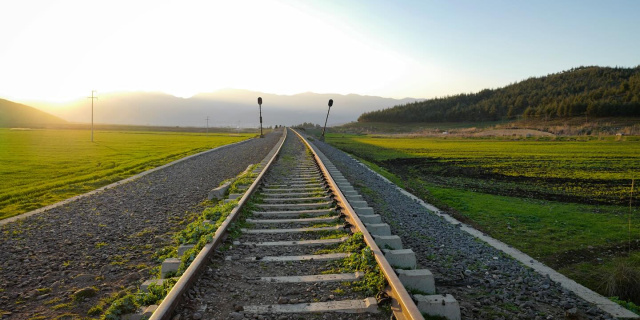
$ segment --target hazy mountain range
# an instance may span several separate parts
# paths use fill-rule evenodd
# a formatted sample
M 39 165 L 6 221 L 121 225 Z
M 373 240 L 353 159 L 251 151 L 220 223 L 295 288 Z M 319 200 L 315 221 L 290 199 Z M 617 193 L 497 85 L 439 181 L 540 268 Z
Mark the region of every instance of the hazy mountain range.
M 259 125 L 257 97 L 263 97 L 262 113 L 265 126 L 278 125 L 293 125 L 305 122 L 323 124 L 326 116 L 328 99 L 334 100 L 328 123 L 332 125 L 347 123 L 356 120 L 362 113 L 416 101 L 412 98 L 398 99 L 385 98 L 373 96 L 305 93 L 290 95 L 280 95 L 235 89 L 227 89 L 209 93 L 201 93 L 189 98 L 182 98 L 163 93 L 143 92 L 110 93 L 100 94 L 94 106 L 94 119 L 95 123 L 170 126 L 188 126 L 203 127 L 207 124 L 205 119 L 209 116 L 209 126 L 254 127 Z M 67 104 L 57 104 L 33 102 L 26 103 L 70 122 L 89 123 L 91 118 L 91 99 L 81 99 Z

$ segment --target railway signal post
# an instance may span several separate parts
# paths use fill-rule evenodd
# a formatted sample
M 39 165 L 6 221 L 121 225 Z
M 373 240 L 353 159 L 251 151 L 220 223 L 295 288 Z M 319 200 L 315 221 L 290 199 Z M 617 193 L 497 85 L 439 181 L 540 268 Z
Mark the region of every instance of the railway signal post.
M 262 98 L 260 97 L 258 97 L 259 110 L 260 114 L 260 138 L 263 138 L 262 122 L 261 109 L 262 102 Z
M 333 100 L 331 99 L 329 99 L 328 106 L 329 107 L 328 110 L 323 129 L 321 137 L 321 141 L 324 141 L 325 139 L 325 134 L 327 122 L 330 110 L 333 104 Z

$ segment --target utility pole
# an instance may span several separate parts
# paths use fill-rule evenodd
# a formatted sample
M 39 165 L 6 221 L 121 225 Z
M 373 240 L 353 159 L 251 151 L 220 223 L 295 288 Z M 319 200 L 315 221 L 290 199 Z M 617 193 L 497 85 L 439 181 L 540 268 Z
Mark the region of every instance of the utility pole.
M 325 134 L 327 122 L 330 110 L 333 104 L 333 100 L 331 99 L 329 99 L 328 106 L 329 107 L 328 110 L 327 115 L 326 117 L 324 126 L 321 137 L 321 141 L 324 141 L 325 139 Z
M 92 96 L 90 97 L 86 97 L 91 99 L 91 142 L 95 141 L 94 140 L 94 100 L 99 98 L 96 96 L 94 96 L 94 94 L 96 91 L 97 90 L 92 90 Z
M 262 98 L 260 97 L 258 97 L 259 110 L 260 114 L 260 138 L 263 138 L 262 122 L 261 110 Z
M 208 137 L 208 126 L 209 128 L 208 124 L 209 120 L 209 116 L 207 116 L 206 121 L 207 125 L 206 123 L 206 134 Z

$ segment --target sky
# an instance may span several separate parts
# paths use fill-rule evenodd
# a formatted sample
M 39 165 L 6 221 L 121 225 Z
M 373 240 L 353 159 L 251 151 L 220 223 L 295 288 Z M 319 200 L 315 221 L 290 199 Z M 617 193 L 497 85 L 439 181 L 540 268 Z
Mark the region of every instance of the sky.
M 546 0 L 534 1 L 336 0 L 301 1 L 283 0 L 122 1 L 66 0 L 2 0 L 0 6 L 0 97 L 16 101 L 42 101 L 61 102 L 87 96 L 94 90 L 101 92 L 128 91 L 159 91 L 186 98 L 200 92 L 210 92 L 225 88 L 245 89 L 278 94 L 293 94 L 305 92 L 372 95 L 396 98 L 429 98 L 500 87 L 534 76 L 540 76 L 584 65 L 634 67 L 640 64 L 640 1 L 631 0 L 593 1 Z

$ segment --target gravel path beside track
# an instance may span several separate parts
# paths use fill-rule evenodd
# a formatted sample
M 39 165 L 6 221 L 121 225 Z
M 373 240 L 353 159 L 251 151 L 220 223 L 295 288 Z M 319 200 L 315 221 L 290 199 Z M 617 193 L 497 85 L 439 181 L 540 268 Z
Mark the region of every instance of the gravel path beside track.
M 460 302 L 462 319 L 613 319 L 593 305 L 583 300 L 549 279 L 526 267 L 497 250 L 440 218 L 398 191 L 395 186 L 388 183 L 343 152 L 319 141 L 313 141 L 320 149 L 358 190 L 369 204 L 391 227 L 392 233 L 400 236 L 406 248 L 411 248 L 416 252 L 419 266 L 430 269 L 434 274 L 439 294 L 451 294 Z
M 155 251 L 171 244 L 171 234 L 180 227 L 189 212 L 199 212 L 203 209 L 199 204 L 206 199 L 207 193 L 225 179 L 236 176 L 249 165 L 261 161 L 280 138 L 283 131 L 279 130 L 261 139 L 256 139 L 189 159 L 122 185 L 36 215 L 0 227 L 0 314 L 2 319 L 27 319 L 39 316 L 47 319 L 66 314 L 75 314 L 79 317 L 86 317 L 88 309 L 96 304 L 98 300 L 122 288 L 137 287 L 140 282 L 148 277 L 149 268 L 160 264 L 151 257 Z M 73 301 L 72 296 L 78 289 L 92 288 L 98 292 L 94 297 L 87 297 Z

